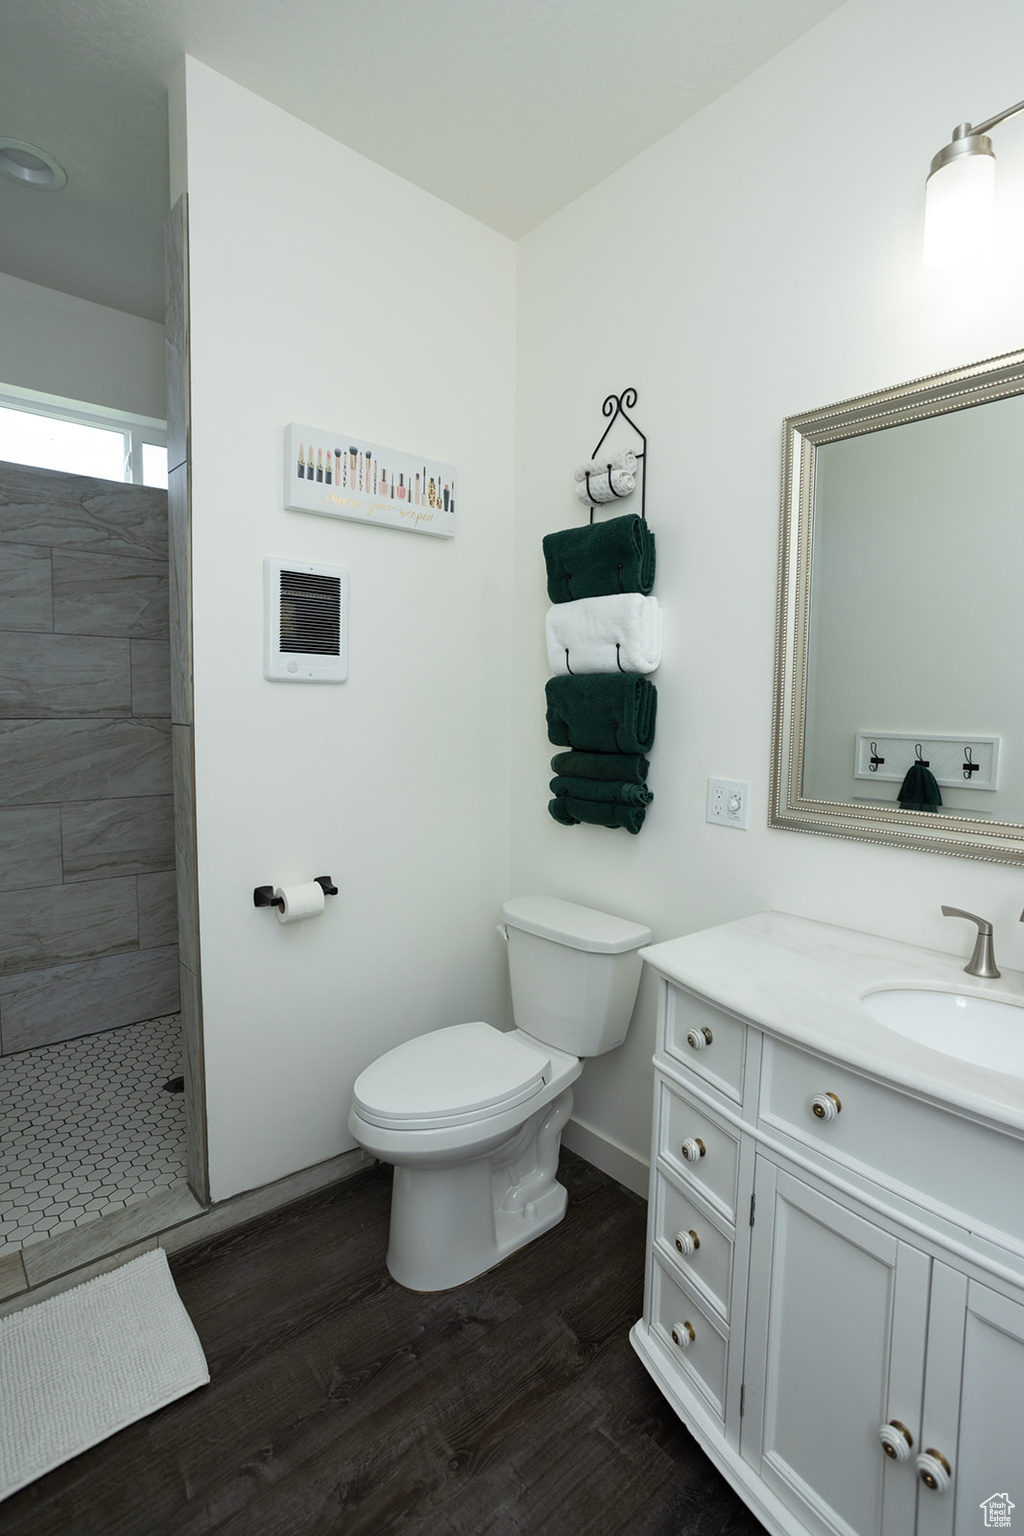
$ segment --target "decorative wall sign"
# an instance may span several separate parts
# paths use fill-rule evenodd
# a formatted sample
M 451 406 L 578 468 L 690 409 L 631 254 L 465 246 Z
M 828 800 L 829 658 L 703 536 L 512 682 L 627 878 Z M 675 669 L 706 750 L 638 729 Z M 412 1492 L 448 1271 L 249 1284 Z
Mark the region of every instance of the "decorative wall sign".
M 454 466 L 329 431 L 293 423 L 285 431 L 285 508 L 291 510 L 388 526 L 440 537 L 453 537 L 456 529 L 456 474 Z

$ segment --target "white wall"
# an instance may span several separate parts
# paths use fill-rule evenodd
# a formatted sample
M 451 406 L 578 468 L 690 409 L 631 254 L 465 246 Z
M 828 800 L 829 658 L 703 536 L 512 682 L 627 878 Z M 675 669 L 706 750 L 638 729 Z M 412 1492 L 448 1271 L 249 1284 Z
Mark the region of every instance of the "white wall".
M 147 320 L 0 273 L 0 383 L 162 420 L 166 415 L 164 327 Z
M 782 420 L 786 415 L 1024 345 L 1021 229 L 1004 227 L 1005 260 L 981 281 L 925 271 L 920 258 L 923 185 L 930 159 L 964 116 L 980 120 L 1019 99 L 1024 13 L 1017 0 L 993 0 L 977 28 L 948 0 L 853 0 L 732 92 L 527 237 L 519 244 L 518 457 L 511 889 L 542 889 L 648 923 L 660 939 L 773 907 L 967 955 L 973 932 L 938 915 L 943 900 L 993 917 L 1001 956 L 1008 965 L 1024 965 L 1024 875 L 1010 868 L 766 829 Z M 549 747 L 544 730 L 543 532 L 580 521 L 570 473 L 600 435 L 602 397 L 631 384 L 640 392 L 635 414 L 651 440 L 649 514 L 657 535 L 666 639 L 651 780 L 656 797 L 641 835 L 556 825 L 546 811 Z M 647 980 L 626 1047 L 587 1066 L 575 1093 L 578 1120 L 642 1160 L 649 1145 L 654 986 Z M 704 823 L 707 775 L 748 779 L 752 785 L 751 829 L 744 833 Z M 1024 126 L 1013 122 L 997 132 L 1001 206 L 1024 209 Z
M 513 468 L 515 255 L 513 244 L 191 60 L 186 75 L 187 174 L 190 203 L 195 722 L 201 956 L 212 1194 L 218 1200 L 351 1147 L 345 1122 L 356 1073 L 388 1047 L 424 1030 L 476 1017 L 507 1023 L 504 957 L 493 929 L 508 890 L 512 473 Z M 283 431 L 293 419 L 453 462 L 460 472 L 459 530 L 453 541 L 282 511 Z M 343 564 L 351 579 L 350 676 L 343 686 L 287 686 L 262 679 L 262 561 L 266 554 Z M 306 879 L 332 874 L 341 890 L 321 919 L 288 928 L 251 904 L 254 885 Z

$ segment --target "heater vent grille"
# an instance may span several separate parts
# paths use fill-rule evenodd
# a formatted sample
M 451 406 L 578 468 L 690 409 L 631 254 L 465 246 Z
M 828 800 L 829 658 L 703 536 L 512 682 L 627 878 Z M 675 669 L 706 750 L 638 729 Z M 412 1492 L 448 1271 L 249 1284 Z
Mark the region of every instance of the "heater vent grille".
M 348 656 L 348 571 L 340 567 L 267 557 L 264 562 L 265 633 L 264 646 L 264 677 L 269 681 L 304 682 L 343 682 L 347 678 Z
M 280 648 L 281 652 L 336 656 L 340 653 L 341 609 L 341 582 L 339 577 L 320 576 L 284 568 L 280 578 Z

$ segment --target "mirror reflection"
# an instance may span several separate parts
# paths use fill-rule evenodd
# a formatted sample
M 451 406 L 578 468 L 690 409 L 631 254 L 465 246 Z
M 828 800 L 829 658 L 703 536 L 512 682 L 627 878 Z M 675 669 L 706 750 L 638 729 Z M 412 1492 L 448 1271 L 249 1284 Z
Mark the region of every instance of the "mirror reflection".
M 786 423 L 770 825 L 1024 863 L 1024 720 L 1018 707 L 1021 640 L 1024 636 L 1024 353 L 1016 353 L 790 418 Z

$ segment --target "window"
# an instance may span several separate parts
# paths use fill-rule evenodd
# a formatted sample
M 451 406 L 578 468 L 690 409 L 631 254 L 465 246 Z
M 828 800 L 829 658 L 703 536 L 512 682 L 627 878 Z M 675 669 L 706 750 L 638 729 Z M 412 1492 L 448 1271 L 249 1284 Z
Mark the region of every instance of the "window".
M 6 386 L 0 386 L 0 459 L 30 466 L 167 488 L 166 422 Z

